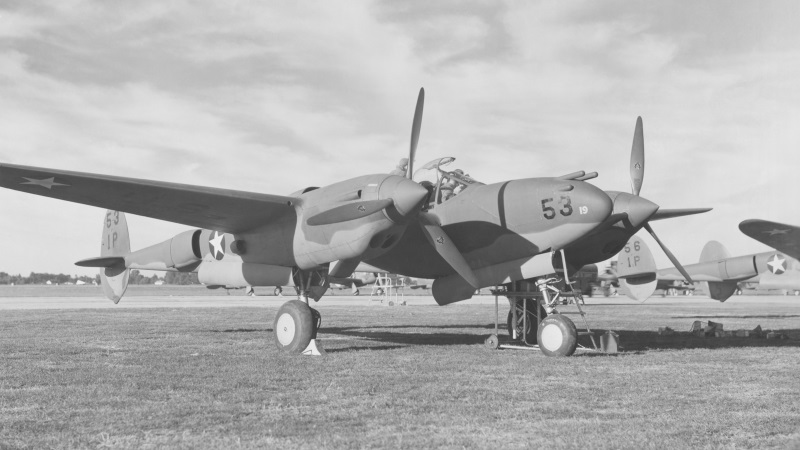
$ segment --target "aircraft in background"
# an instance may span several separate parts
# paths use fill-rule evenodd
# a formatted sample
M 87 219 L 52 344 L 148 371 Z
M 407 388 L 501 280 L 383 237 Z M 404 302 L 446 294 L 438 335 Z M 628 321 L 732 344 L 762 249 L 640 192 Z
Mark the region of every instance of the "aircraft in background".
M 740 222 L 739 228 L 746 235 L 776 249 L 772 251 L 735 257 L 731 257 L 726 248 L 717 241 L 709 241 L 702 250 L 699 264 L 683 266 L 694 280 L 706 283 L 709 296 L 713 299 L 723 302 L 739 291 L 742 284 L 757 287 L 761 289 L 777 289 L 794 292 L 800 294 L 800 227 L 756 219 Z M 628 295 L 636 300 L 643 301 L 651 295 L 657 283 L 677 281 L 683 279 L 675 268 L 656 270 L 652 255 L 644 242 L 634 236 L 619 257 L 620 277 L 624 279 L 623 284 Z
M 311 187 L 283 196 L 0 163 L 0 187 L 108 209 L 105 215 L 99 256 L 78 261 L 79 266 L 99 268 L 104 292 L 116 304 L 126 291 L 129 269 L 196 272 L 201 284 L 225 286 L 296 286 L 306 301 L 292 300 L 280 306 L 273 325 L 276 347 L 290 353 L 314 352 L 320 313 L 309 306 L 309 299 L 319 300 L 329 287 L 330 279 L 349 277 L 363 261 L 386 272 L 433 280 L 432 294 L 439 305 L 470 299 L 478 289 L 545 277 L 560 270 L 564 274 L 613 257 L 638 230 L 645 228 L 657 241 L 675 266 L 681 266 L 648 225 L 651 221 L 699 213 L 710 209 L 660 209 L 656 204 L 639 196 L 644 174 L 644 147 L 641 117 L 637 119 L 630 161 L 632 194 L 602 190 L 587 182 L 598 174 L 580 171 L 557 177 L 530 178 L 485 184 L 458 170 L 445 170 L 455 157 L 436 158 L 415 173 L 413 169 L 422 120 L 424 89 L 420 90 L 414 115 L 408 159 L 396 173 L 363 175 L 323 187 Z M 163 242 L 134 252 L 130 249 L 128 229 L 124 212 L 196 227 Z M 567 316 L 553 313 L 537 325 L 540 348 L 546 355 L 569 355 L 576 349 L 577 329 Z

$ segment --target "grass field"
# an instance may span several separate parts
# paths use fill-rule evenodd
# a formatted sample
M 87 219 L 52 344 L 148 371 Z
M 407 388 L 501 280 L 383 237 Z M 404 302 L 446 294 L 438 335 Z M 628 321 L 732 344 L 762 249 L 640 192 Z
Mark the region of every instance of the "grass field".
M 798 448 L 800 436 L 800 301 L 735 298 L 723 304 L 696 297 L 633 305 L 625 302 L 588 305 L 592 325 L 619 332 L 625 352 L 615 355 L 582 354 L 568 358 L 546 358 L 537 351 L 487 350 L 482 343 L 493 327 L 494 305 L 457 304 L 442 308 L 434 306 L 384 307 L 317 305 L 324 317 L 320 338 L 329 355 L 317 358 L 282 355 L 273 346 L 271 328 L 275 308 L 219 308 L 1 311 L 0 320 L 0 448 L 229 448 L 233 447 L 334 448 L 391 447 L 502 448 Z M 688 335 L 658 336 L 659 325 L 687 331 L 693 320 L 715 320 L 729 329 L 760 327 L 785 331 L 791 339 L 703 338 Z

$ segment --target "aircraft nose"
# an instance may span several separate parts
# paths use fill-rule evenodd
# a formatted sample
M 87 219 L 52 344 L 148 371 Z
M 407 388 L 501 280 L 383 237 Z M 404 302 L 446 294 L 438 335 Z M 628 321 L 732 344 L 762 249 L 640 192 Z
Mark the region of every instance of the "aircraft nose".
M 394 208 L 390 208 L 386 210 L 387 214 L 391 220 L 399 219 L 420 211 L 423 201 L 428 197 L 428 190 L 417 183 L 404 177 L 394 176 L 385 180 L 381 185 L 379 191 L 379 199 L 392 199 Z M 400 217 L 394 217 L 399 214 Z
M 629 222 L 636 228 L 642 225 L 659 209 L 658 205 L 648 200 L 641 197 L 625 193 L 621 193 L 614 199 L 614 213 L 627 213 Z

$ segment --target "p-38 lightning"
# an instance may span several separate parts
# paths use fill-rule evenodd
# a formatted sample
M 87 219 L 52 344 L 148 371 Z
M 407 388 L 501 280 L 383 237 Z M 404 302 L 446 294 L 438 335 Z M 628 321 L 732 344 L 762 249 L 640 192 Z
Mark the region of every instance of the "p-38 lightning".
M 598 173 L 573 172 L 564 176 L 520 179 L 485 184 L 458 170 L 445 169 L 455 158 L 438 158 L 414 171 L 415 155 L 421 129 L 424 89 L 419 90 L 408 158 L 393 174 L 363 175 L 323 187 L 309 187 L 287 196 L 274 195 L 0 163 L 0 187 L 108 209 L 104 220 L 100 256 L 76 262 L 80 266 L 100 268 L 103 291 L 116 304 L 125 292 L 130 269 L 196 272 L 200 282 L 209 286 L 295 286 L 306 301 L 288 300 L 277 312 L 274 323 L 275 344 L 285 352 L 302 353 L 314 343 L 321 315 L 309 306 L 309 298 L 319 300 L 328 288 L 330 279 L 350 276 L 362 262 L 389 272 L 417 278 L 433 279 L 432 294 L 440 306 L 469 299 L 478 288 L 506 285 L 571 270 L 612 258 L 641 227 L 656 237 L 649 221 L 699 213 L 709 209 L 660 210 L 658 205 L 639 196 L 644 174 L 644 149 L 641 117 L 636 122 L 630 167 L 633 193 L 604 191 L 587 182 Z M 161 243 L 131 252 L 124 212 L 195 227 Z M 568 317 L 553 313 L 537 324 L 540 348 L 547 355 L 570 355 L 575 349 L 576 327 Z M 661 245 L 675 265 L 681 264 Z

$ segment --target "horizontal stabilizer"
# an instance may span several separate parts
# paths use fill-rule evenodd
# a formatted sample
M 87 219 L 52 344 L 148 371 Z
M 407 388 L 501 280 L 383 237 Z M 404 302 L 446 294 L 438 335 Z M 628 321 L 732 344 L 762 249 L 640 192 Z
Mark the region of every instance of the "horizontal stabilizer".
M 667 219 L 684 216 L 698 214 L 707 212 L 712 210 L 714 208 L 680 208 L 678 209 L 659 209 L 654 215 L 650 217 L 649 221 Z
M 87 267 L 106 268 L 115 266 L 119 266 L 124 267 L 125 263 L 124 257 L 112 256 L 108 257 L 97 257 L 85 259 L 79 261 L 74 264 L 82 267 Z

